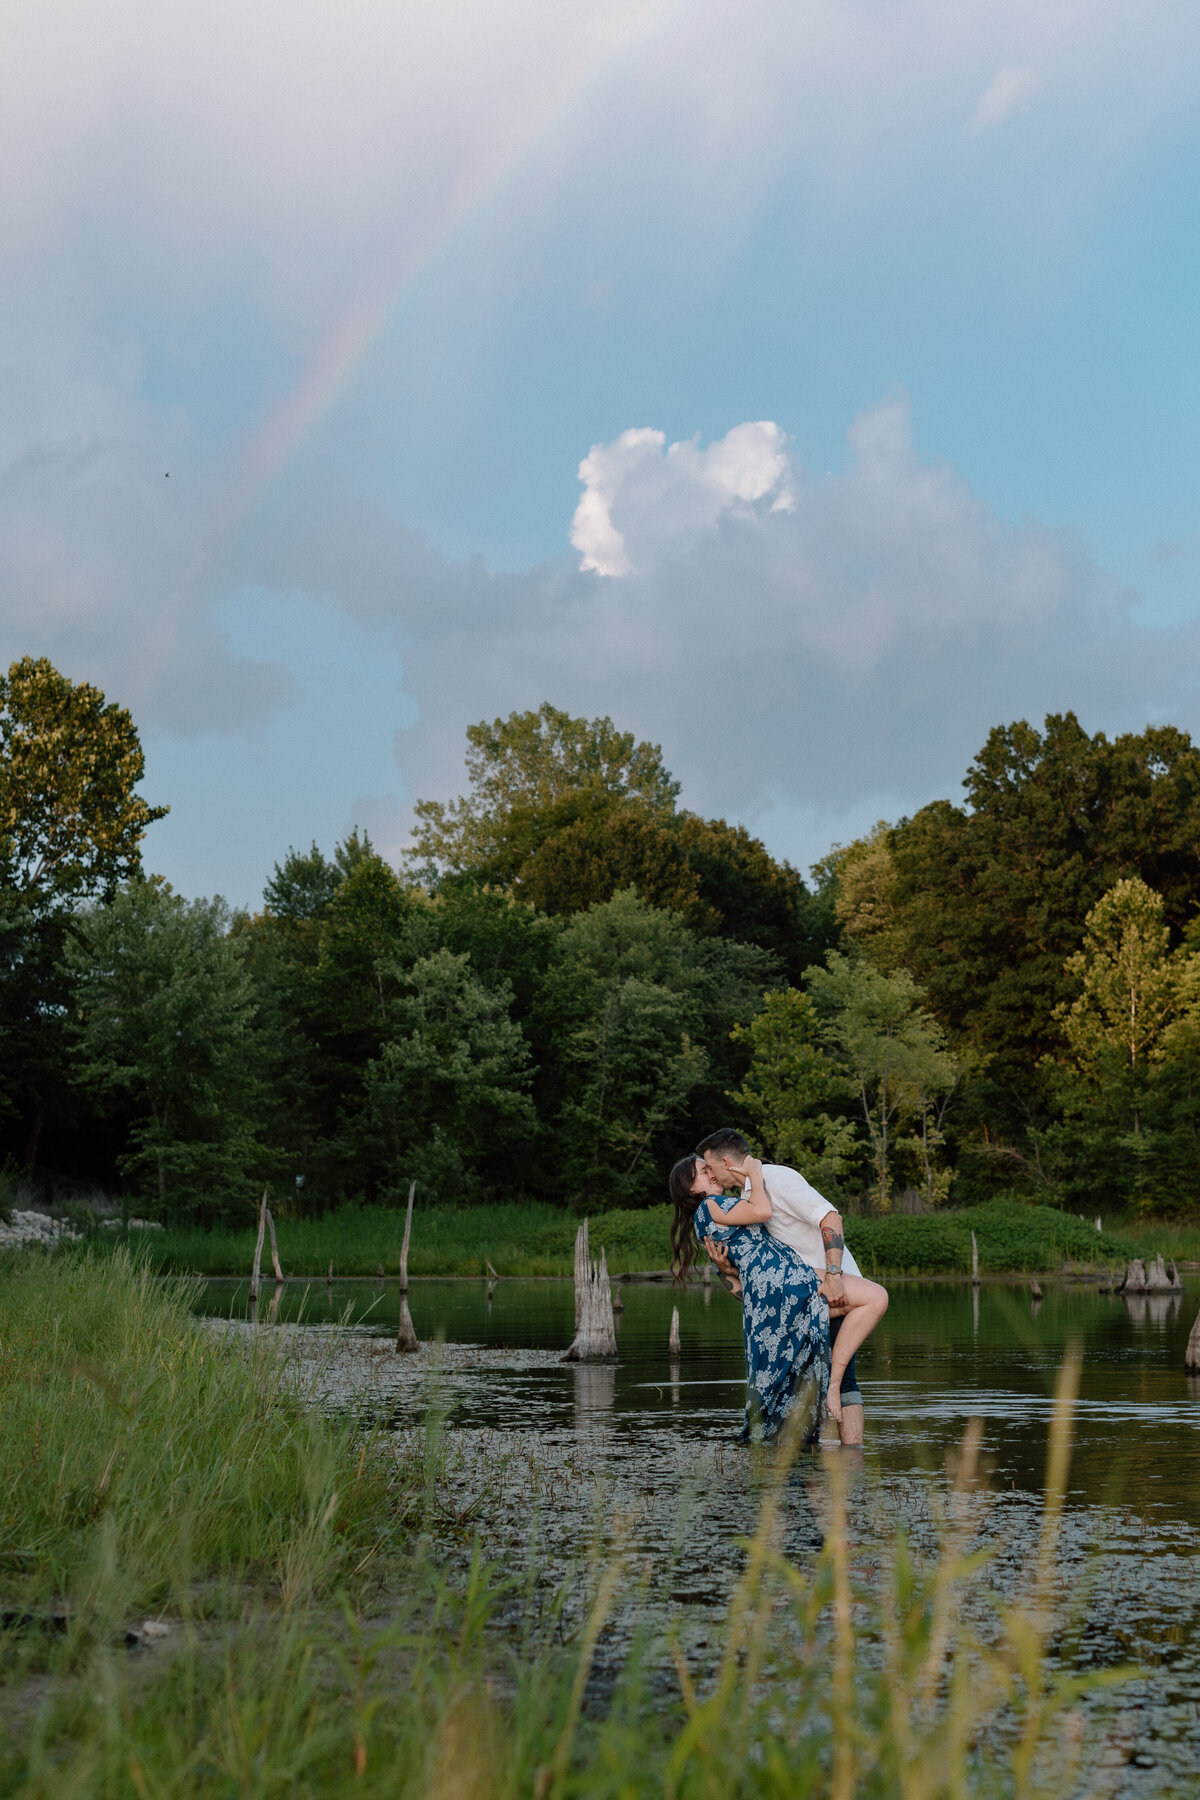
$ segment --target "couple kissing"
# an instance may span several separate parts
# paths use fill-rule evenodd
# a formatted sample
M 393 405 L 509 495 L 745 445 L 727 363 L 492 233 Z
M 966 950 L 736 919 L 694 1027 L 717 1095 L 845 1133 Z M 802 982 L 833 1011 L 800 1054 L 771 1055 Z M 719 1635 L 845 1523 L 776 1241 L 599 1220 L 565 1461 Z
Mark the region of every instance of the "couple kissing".
M 864 1278 L 845 1246 L 840 1215 L 796 1170 L 756 1159 L 744 1135 L 724 1128 L 705 1138 L 694 1153 L 676 1163 L 667 1182 L 674 1212 L 671 1228 L 672 1270 L 679 1283 L 704 1250 L 741 1298 L 749 1391 L 742 1440 L 772 1442 L 797 1404 L 808 1408 L 804 1441 L 815 1444 L 825 1408 L 837 1423 L 842 1444 L 862 1444 L 863 1410 L 853 1355 L 888 1308 L 886 1289 Z

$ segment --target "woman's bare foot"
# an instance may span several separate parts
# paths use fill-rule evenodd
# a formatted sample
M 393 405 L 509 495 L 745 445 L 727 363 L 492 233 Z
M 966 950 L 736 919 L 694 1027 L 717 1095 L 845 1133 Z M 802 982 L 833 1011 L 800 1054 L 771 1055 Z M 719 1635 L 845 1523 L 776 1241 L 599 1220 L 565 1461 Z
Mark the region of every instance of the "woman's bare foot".
M 840 1397 L 841 1378 L 844 1370 L 834 1372 L 831 1377 L 826 1399 L 827 1412 L 840 1426 L 843 1416 L 843 1412 Z

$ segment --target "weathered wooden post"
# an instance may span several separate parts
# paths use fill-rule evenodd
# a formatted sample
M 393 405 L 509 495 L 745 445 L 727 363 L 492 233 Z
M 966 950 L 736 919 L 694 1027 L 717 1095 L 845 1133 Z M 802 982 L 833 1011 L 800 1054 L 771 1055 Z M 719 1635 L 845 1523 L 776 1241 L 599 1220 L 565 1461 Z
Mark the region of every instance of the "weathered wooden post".
M 408 1257 L 416 1183 L 415 1179 L 410 1182 L 400 1260 L 400 1292 L 406 1295 L 408 1288 Z
M 275 1227 L 272 1214 L 269 1209 L 266 1209 L 265 1216 L 270 1235 L 272 1260 L 276 1282 L 281 1284 L 284 1280 L 278 1254 Z
M 976 1287 L 980 1286 L 979 1261 L 976 1235 L 973 1230 L 971 1234 L 972 1252 L 972 1285 Z
M 261 1260 L 266 1225 L 267 1205 L 267 1190 L 264 1189 L 259 1211 L 258 1231 L 253 1261 L 249 1293 L 250 1304 L 255 1305 L 258 1301 Z
M 1043 1292 L 1038 1281 L 1034 1278 L 1030 1284 L 1030 1289 L 1031 1299 L 1036 1302 L 1040 1302 L 1043 1298 Z
M 677 1306 L 673 1306 L 669 1335 L 668 1351 L 671 1359 L 676 1360 L 680 1357 L 681 1349 L 679 1311 Z
M 584 1297 L 589 1279 L 590 1262 L 588 1232 L 588 1221 L 585 1217 L 578 1229 L 574 1249 L 575 1325 L 577 1335 L 582 1321 Z
M 407 1297 L 408 1287 L 408 1256 L 416 1182 L 414 1178 L 410 1183 L 400 1261 L 399 1306 L 398 1328 L 395 1349 L 397 1354 L 417 1352 L 420 1347 L 409 1309 Z
M 1200 1314 L 1199 1312 L 1190 1332 L 1185 1355 L 1185 1370 L 1190 1373 L 1200 1372 Z
M 562 1359 L 571 1362 L 598 1360 L 616 1355 L 617 1347 L 611 1288 L 607 1267 L 606 1252 L 602 1246 L 599 1264 L 591 1263 L 587 1246 L 587 1221 L 583 1220 L 578 1230 L 575 1249 L 577 1326 L 574 1340 Z

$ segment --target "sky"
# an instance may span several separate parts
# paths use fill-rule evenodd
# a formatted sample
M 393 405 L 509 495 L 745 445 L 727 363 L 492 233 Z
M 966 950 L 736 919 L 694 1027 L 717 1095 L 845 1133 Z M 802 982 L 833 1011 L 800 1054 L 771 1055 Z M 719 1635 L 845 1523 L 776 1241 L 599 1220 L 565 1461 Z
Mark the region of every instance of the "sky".
M 993 725 L 1069 709 L 1108 734 L 1168 721 L 1200 734 L 1200 204 L 1200 10 L 1186 0 L 604 0 L 217 0 L 186 10 L 135 0 L 10 0 L 0 16 L 0 662 L 41 655 L 131 710 L 146 751 L 145 797 L 172 810 L 146 837 L 145 863 L 184 891 L 253 906 L 288 847 L 332 846 L 356 825 L 394 860 L 408 843 L 412 802 L 462 792 L 466 726 L 548 701 L 658 742 L 690 808 L 743 822 L 801 868 L 872 825 L 949 795 Z

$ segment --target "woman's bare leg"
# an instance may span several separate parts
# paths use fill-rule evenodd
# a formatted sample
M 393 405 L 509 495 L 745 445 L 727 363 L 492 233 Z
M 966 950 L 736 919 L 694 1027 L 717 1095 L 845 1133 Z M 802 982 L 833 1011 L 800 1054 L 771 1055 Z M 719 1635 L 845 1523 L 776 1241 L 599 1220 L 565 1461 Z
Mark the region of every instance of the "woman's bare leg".
M 843 1279 L 846 1306 L 833 1348 L 827 1406 L 829 1414 L 840 1423 L 843 1416 L 840 1398 L 841 1379 L 851 1358 L 886 1312 L 888 1304 L 888 1293 L 882 1286 L 865 1278 L 845 1275 Z

